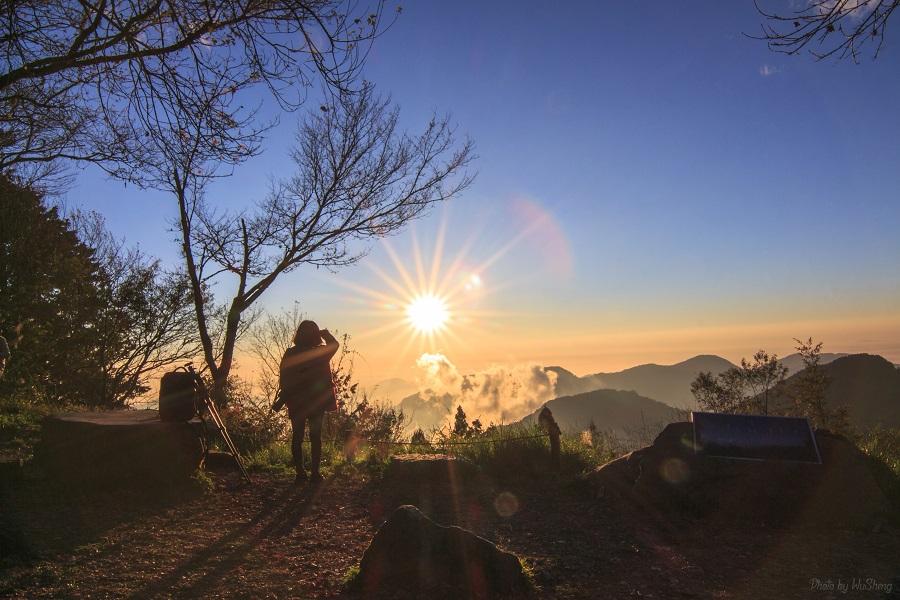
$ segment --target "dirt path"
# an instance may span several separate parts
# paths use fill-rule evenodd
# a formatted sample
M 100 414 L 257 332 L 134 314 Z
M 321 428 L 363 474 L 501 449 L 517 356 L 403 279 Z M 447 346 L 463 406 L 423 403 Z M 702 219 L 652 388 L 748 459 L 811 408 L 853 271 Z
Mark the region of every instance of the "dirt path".
M 32 515 L 23 525 L 29 542 L 50 558 L 0 569 L 0 595 L 15 597 L 172 597 L 321 598 L 338 596 L 348 570 L 357 563 L 377 527 L 371 514 L 380 512 L 379 490 L 361 473 L 344 473 L 316 487 L 296 488 L 285 475 L 255 474 L 255 486 L 228 491 L 220 480 L 217 491 L 161 508 L 127 508 L 118 500 L 72 510 L 79 504 L 62 496 L 40 510 L 6 506 Z M 754 530 L 702 532 L 699 528 L 650 520 L 633 511 L 620 509 L 572 487 L 530 483 L 529 487 L 496 488 L 515 509 L 510 517 L 495 517 L 486 535 L 527 560 L 543 598 L 884 598 L 885 592 L 812 590 L 810 580 L 830 581 L 873 578 L 877 583 L 900 586 L 900 544 L 896 531 L 867 532 Z

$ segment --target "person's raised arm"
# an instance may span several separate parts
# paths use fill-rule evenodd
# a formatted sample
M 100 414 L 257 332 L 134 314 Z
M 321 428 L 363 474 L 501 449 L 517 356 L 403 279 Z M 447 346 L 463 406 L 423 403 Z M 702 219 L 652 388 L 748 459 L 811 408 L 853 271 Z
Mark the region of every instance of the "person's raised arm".
M 321 330 L 320 334 L 326 345 L 320 345 L 289 356 L 286 354 L 281 363 L 281 372 L 290 369 L 295 368 L 313 361 L 324 359 L 330 360 L 336 353 L 339 348 L 339 343 L 328 330 Z
M 339 348 L 339 343 L 335 337 L 326 329 L 322 329 L 320 333 L 324 341 L 326 342 L 322 349 L 329 359 L 334 356 Z

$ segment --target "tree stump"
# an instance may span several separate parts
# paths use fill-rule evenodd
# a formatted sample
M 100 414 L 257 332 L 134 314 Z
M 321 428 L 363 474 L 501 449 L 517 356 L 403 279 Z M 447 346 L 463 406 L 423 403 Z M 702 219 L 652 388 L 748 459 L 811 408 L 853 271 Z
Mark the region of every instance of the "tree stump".
M 425 514 L 442 522 L 461 526 L 477 532 L 485 532 L 490 529 L 494 511 L 488 510 L 494 503 L 494 490 L 477 465 L 463 459 L 443 454 L 400 454 L 391 457 L 370 510 L 373 520 L 380 521 L 396 507 L 407 504 L 415 505 Z
M 188 422 L 161 422 L 156 410 L 119 410 L 102 412 L 72 412 L 55 414 L 45 419 L 40 440 L 35 451 L 35 460 L 56 478 L 76 484 L 99 487 L 135 485 L 148 488 L 159 485 L 170 485 L 188 482 L 201 462 L 204 452 L 200 436 L 202 424 L 199 420 Z

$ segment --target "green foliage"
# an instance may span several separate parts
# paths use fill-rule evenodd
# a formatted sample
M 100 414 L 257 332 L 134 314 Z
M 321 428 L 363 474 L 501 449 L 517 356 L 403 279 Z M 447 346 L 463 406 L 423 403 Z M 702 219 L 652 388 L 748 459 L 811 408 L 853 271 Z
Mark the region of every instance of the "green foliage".
M 289 443 L 281 441 L 277 441 L 267 446 L 244 454 L 245 465 L 249 470 L 289 473 L 293 473 L 292 457 Z
M 0 387 L 0 394 L 8 397 L 14 394 L 53 404 L 61 404 L 66 401 L 93 404 L 97 396 L 102 367 L 95 352 L 97 335 L 96 322 L 103 300 L 100 291 L 102 273 L 91 249 L 79 240 L 75 232 L 53 207 L 46 207 L 41 196 L 0 177 L 0 299 L 0 333 L 8 339 L 13 354 Z
M 467 437 L 470 433 L 470 428 L 468 423 L 466 414 L 461 406 L 458 406 L 455 416 L 454 421 L 453 434 L 460 437 Z
M 462 439 L 452 434 L 436 440 L 426 451 L 445 453 L 460 457 L 480 466 L 485 472 L 500 479 L 523 477 L 542 477 L 552 470 L 549 441 L 537 424 L 492 426 L 483 433 Z M 572 436 L 562 435 L 561 441 L 560 472 L 565 475 L 578 475 L 614 458 L 612 449 L 601 443 L 595 445 L 583 436 Z
M 837 433 L 848 434 L 850 429 L 848 412 L 843 406 L 832 410 L 826 404 L 826 392 L 831 381 L 820 364 L 822 343 L 814 343 L 811 337 L 806 341 L 795 339 L 797 349 L 803 360 L 804 368 L 792 381 L 786 393 L 791 402 L 789 414 L 808 417 L 815 427 L 832 431 Z
M 0 335 L 7 337 L 13 352 L 0 387 L 0 397 L 15 397 L 58 407 L 68 404 L 107 408 L 120 407 L 149 389 L 147 378 L 151 372 L 191 355 L 196 349 L 186 287 L 181 278 L 163 273 L 158 263 L 136 251 L 127 251 L 109 235 L 98 216 L 64 218 L 56 208 L 48 206 L 38 194 L 0 177 L 0 319 Z
M 804 369 L 785 383 L 787 369 L 778 362 L 777 355 L 771 355 L 761 350 L 754 355 L 752 363 L 742 358 L 740 367 L 732 368 L 715 377 L 710 372 L 700 373 L 691 385 L 691 389 L 701 408 L 711 412 L 758 414 L 774 414 L 807 417 L 814 427 L 846 435 L 851 434 L 847 410 L 842 407 L 832 409 L 826 405 L 826 394 L 830 381 L 821 364 L 822 343 L 809 338 L 806 342 L 795 338 L 797 352 L 802 356 Z M 770 394 L 779 401 L 770 405 Z
M 252 387 L 236 377 L 230 377 L 225 388 L 227 403 L 219 412 L 238 450 L 243 454 L 251 454 L 268 448 L 280 441 L 286 440 L 290 429 L 284 412 L 272 412 L 266 399 L 254 395 Z
M 360 573 L 360 569 L 359 565 L 353 565 L 348 569 L 343 578 L 343 585 L 351 588 L 356 585 Z
M 192 481 L 198 491 L 204 492 L 211 492 L 214 488 L 214 483 L 209 474 L 199 468 L 192 476 Z
M 48 414 L 47 408 L 43 406 L 20 401 L 10 398 L 0 399 L 0 455 L 3 455 L 24 460 L 30 457 L 32 450 L 38 439 L 43 418 Z
M 535 573 L 534 569 L 528 560 L 522 557 L 518 557 L 519 563 L 527 582 L 528 587 L 534 590 L 535 584 Z
M 410 442 L 415 445 L 426 446 L 430 445 L 428 440 L 424 432 L 421 428 L 417 428 L 413 433 L 410 439 Z
M 885 428 L 878 426 L 864 434 L 861 438 L 859 444 L 861 449 L 870 456 L 877 459 L 886 466 L 900 479 L 900 428 Z
M 900 511 L 900 428 L 884 428 L 879 426 L 867 432 L 860 437 L 857 442 L 860 449 L 875 461 L 874 475 L 885 494 Z
M 734 367 L 714 377 L 711 372 L 701 372 L 691 384 L 691 390 L 701 408 L 710 412 L 755 414 L 768 414 L 770 409 L 768 400 L 770 392 L 784 381 L 788 369 L 782 365 L 775 354 L 770 355 L 762 349 L 754 354 L 752 362 L 742 359 L 740 367 Z

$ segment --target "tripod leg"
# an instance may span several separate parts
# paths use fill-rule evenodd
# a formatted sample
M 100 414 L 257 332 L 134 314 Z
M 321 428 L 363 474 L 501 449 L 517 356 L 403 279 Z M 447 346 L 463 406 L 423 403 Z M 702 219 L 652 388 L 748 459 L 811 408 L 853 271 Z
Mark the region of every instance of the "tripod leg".
M 212 401 L 207 395 L 204 399 L 211 417 L 227 447 L 235 460 L 243 477 L 248 483 L 252 483 L 248 473 L 245 468 L 239 453 L 225 426 L 217 409 Z

